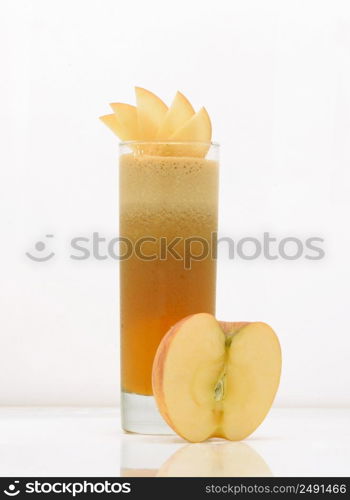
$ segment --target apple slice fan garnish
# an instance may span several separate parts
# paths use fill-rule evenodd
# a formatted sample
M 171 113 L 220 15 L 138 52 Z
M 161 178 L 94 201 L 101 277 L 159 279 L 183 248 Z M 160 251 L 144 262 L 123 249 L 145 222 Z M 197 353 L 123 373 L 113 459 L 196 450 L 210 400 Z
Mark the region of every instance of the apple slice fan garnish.
M 219 322 L 211 314 L 201 313 L 185 318 L 172 327 L 162 340 L 159 346 L 154 360 L 152 378 L 154 395 L 160 412 L 171 428 L 182 437 L 191 442 L 200 442 L 212 437 L 226 438 L 233 441 L 242 440 L 251 434 L 262 422 L 270 409 L 279 385 L 281 366 L 281 352 L 278 338 L 269 325 L 260 322 L 246 323 Z
M 106 125 L 123 141 L 155 142 L 161 144 L 144 146 L 139 150 L 157 156 L 181 156 L 204 157 L 208 151 L 210 144 L 212 132 L 211 123 L 208 113 L 203 107 L 196 113 L 190 102 L 181 92 L 177 92 L 169 108 L 160 98 L 153 93 L 140 87 L 135 87 L 136 106 L 123 103 L 111 103 L 113 113 L 99 117 L 102 122 Z

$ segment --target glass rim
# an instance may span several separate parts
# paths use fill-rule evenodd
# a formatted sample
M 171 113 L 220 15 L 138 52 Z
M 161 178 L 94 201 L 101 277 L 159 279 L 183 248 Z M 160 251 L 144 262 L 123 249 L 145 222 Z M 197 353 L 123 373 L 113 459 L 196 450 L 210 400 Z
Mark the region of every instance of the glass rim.
M 119 147 L 128 146 L 141 145 L 145 144 L 146 145 L 150 145 L 154 144 L 157 145 L 194 145 L 192 144 L 199 145 L 205 145 L 211 147 L 220 147 L 220 143 L 213 141 L 190 141 L 156 140 L 131 140 L 129 141 L 123 141 L 119 142 Z

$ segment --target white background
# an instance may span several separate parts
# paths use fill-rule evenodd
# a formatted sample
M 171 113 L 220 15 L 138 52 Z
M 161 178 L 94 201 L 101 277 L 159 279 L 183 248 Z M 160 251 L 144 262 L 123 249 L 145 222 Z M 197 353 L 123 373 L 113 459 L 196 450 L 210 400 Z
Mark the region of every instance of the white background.
M 217 316 L 227 320 L 263 320 L 271 324 L 280 336 L 284 358 L 283 376 L 276 406 L 350 406 L 349 335 L 348 319 L 350 270 L 349 262 L 350 60 L 350 2 L 333 0 L 273 1 L 202 1 L 34 0 L 3 0 L 0 17 L 1 76 L 0 81 L 1 192 L 0 333 L 0 405 L 114 405 L 119 401 L 117 264 L 112 260 L 73 261 L 69 257 L 69 241 L 74 235 L 90 236 L 94 230 L 111 239 L 117 232 L 117 140 L 96 118 L 108 112 L 107 103 L 114 101 L 134 102 L 133 85 L 147 87 L 169 102 L 177 89 L 185 93 L 197 108 L 204 104 L 212 117 L 215 139 L 222 144 L 220 219 L 221 233 L 237 239 L 246 236 L 260 237 L 265 230 L 278 238 L 322 236 L 327 257 L 319 261 L 284 261 L 228 259 L 222 254 L 219 264 Z M 47 242 L 56 255 L 46 263 L 33 263 L 25 255 L 39 239 Z

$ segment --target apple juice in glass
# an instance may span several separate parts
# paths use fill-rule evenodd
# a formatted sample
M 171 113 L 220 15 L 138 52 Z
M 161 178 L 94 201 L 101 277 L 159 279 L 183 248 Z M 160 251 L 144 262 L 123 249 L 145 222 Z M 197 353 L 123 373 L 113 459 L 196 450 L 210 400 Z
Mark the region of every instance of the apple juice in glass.
M 126 431 L 146 433 L 162 433 L 171 432 L 159 414 L 152 393 L 152 365 L 159 343 L 171 326 L 184 317 L 199 312 L 215 313 L 216 262 L 215 258 L 216 244 L 218 191 L 218 145 L 212 144 L 210 120 L 203 107 L 197 114 L 182 93 L 177 94 L 169 109 L 153 94 L 143 89 L 136 89 L 137 107 L 119 104 L 112 105 L 114 113 L 101 118 L 124 141 L 120 145 L 119 171 L 120 229 L 120 286 L 122 425 Z

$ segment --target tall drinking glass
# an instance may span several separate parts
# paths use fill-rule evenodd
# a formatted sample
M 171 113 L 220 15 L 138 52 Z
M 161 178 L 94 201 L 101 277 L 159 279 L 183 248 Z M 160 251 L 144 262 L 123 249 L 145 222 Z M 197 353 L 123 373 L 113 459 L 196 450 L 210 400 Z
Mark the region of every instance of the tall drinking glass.
M 121 319 L 121 352 L 122 426 L 126 431 L 155 434 L 171 432 L 158 412 L 152 393 L 152 364 L 159 343 L 169 328 L 182 318 L 195 313 L 206 312 L 215 314 L 216 263 L 216 239 L 218 211 L 218 155 L 219 145 L 211 143 L 128 142 L 120 145 L 119 169 L 120 175 L 120 232 L 121 246 L 120 279 Z

